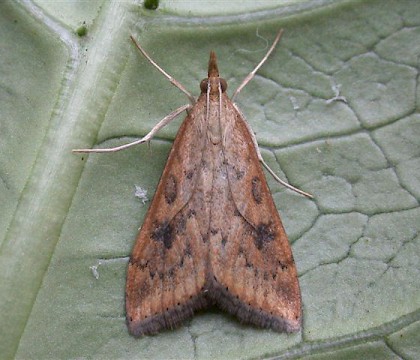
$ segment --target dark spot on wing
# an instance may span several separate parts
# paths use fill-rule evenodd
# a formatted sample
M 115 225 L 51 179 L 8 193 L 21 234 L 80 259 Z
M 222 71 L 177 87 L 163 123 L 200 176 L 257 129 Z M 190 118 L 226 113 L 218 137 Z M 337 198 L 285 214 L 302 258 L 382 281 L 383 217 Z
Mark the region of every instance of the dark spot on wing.
M 253 232 L 254 238 L 254 243 L 258 250 L 261 250 L 267 243 L 272 241 L 274 240 L 276 235 L 274 231 L 271 227 L 271 224 L 267 224 L 261 223 L 255 228 Z
M 185 232 L 186 227 L 186 223 L 187 221 L 184 215 L 181 212 L 174 220 L 175 230 L 177 234 L 181 234 Z
M 185 255 L 189 257 L 193 256 L 192 255 L 191 243 L 190 245 L 190 243 L 187 243 L 185 250 Z
M 239 181 L 240 180 L 244 177 L 245 173 L 244 171 L 240 170 L 236 170 L 236 177 Z
M 282 271 L 284 271 L 288 269 L 288 268 L 287 264 L 282 263 L 281 261 L 278 261 L 278 263 Z
M 177 194 L 177 180 L 175 176 L 171 174 L 171 176 L 170 174 L 166 180 L 166 181 L 164 189 L 164 194 L 166 202 L 170 205 L 176 200 Z
M 173 227 L 170 223 L 166 222 L 163 222 L 159 224 L 156 224 L 154 229 L 151 235 L 151 237 L 154 241 L 161 242 L 162 242 L 166 249 L 170 249 L 174 240 L 174 231 Z
M 190 180 L 191 180 L 194 174 L 194 171 L 190 170 L 185 173 L 187 174 L 185 174 L 187 179 Z
M 268 281 L 269 277 L 269 275 L 267 271 L 264 271 L 263 277 L 264 281 Z
M 261 181 L 259 177 L 254 177 L 252 180 L 252 194 L 254 199 L 257 204 L 261 204 L 263 196 L 262 189 L 262 185 Z

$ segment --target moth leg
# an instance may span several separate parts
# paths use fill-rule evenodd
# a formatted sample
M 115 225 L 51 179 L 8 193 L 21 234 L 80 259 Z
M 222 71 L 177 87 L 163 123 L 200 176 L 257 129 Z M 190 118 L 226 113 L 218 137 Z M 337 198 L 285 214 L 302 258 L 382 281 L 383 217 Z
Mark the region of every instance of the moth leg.
M 191 104 L 186 104 L 175 110 L 166 116 L 154 126 L 150 132 L 142 138 L 133 142 L 119 146 L 111 148 L 97 149 L 73 149 L 72 152 L 77 153 L 93 153 L 114 152 L 119 151 L 128 148 L 132 146 L 150 141 L 158 131 L 169 123 L 180 114 L 184 111 L 191 108 Z
M 252 79 L 255 75 L 256 73 L 265 62 L 270 55 L 273 51 L 280 40 L 281 37 L 284 29 L 280 29 L 273 43 L 269 49 L 266 54 L 256 67 L 254 69 L 251 73 L 249 73 L 247 77 L 244 79 L 231 98 L 231 99 L 233 103 L 234 99 L 239 93 Z
M 155 68 L 160 72 L 175 86 L 181 91 L 185 94 L 186 94 L 189 99 L 191 104 L 193 105 L 196 103 L 196 99 L 186 90 L 182 84 L 175 79 L 159 66 L 147 53 L 136 41 L 133 36 L 129 36 L 135 45 L 138 49 Z
M 275 173 L 261 157 L 259 160 L 262 164 L 273 177 L 275 180 L 284 186 L 302 195 L 306 196 L 310 198 L 313 198 L 313 195 L 297 188 L 284 181 L 278 177 Z M 259 153 L 259 157 L 261 156 Z
M 279 183 L 293 191 L 313 199 L 313 195 L 312 195 L 297 188 L 284 181 L 278 177 L 275 173 L 268 165 L 264 160 L 261 154 L 256 137 L 250 126 L 247 121 L 246 121 L 244 116 L 242 116 L 243 121 L 247 128 L 252 140 L 254 146 L 257 153 L 258 159 L 261 163 L 273 177 Z M 233 104 L 237 111 L 241 114 L 242 114 L 239 109 L 235 104 Z

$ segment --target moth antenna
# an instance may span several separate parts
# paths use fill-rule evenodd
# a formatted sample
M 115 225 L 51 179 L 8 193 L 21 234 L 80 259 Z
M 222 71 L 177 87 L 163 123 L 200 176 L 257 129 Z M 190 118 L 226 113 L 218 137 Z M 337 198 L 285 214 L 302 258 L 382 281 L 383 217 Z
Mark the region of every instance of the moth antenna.
M 175 86 L 181 91 L 185 94 L 186 94 L 189 99 L 190 102 L 193 106 L 196 102 L 196 99 L 187 91 L 183 85 L 170 75 L 158 65 L 136 41 L 133 36 L 129 36 L 135 45 L 138 49 L 149 62 L 160 72 Z
M 234 93 L 232 97 L 231 98 L 232 102 L 234 99 L 245 86 L 252 80 L 256 73 L 265 62 L 274 50 L 277 44 L 278 44 L 283 33 L 283 29 L 280 29 L 273 43 L 269 49 L 266 54 L 256 67 L 254 69 L 243 81 Z

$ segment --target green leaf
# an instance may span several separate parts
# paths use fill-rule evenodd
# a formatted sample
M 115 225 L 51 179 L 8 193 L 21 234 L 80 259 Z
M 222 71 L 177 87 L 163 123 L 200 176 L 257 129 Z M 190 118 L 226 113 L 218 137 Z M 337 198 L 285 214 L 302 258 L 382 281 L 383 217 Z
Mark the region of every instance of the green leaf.
M 420 3 L 415 1 L 331 1 L 218 1 L 183 2 L 161 1 L 157 10 L 148 10 L 136 1 L 112 2 L 96 1 L 60 2 L 40 1 L 4 2 L 0 3 L 1 54 L 0 61 L 0 198 L 2 203 L 0 221 L 0 353 L 3 359 L 135 358 L 150 359 L 181 358 L 207 358 L 402 359 L 415 359 L 420 351 L 420 175 L 420 127 L 418 73 L 420 45 Z M 146 134 L 164 116 L 188 100 L 141 56 L 128 38 L 132 34 L 158 63 L 195 95 L 199 93 L 199 81 L 205 77 L 209 50 L 216 50 L 221 74 L 228 82 L 230 95 L 264 55 L 279 28 L 286 29 L 280 45 L 254 79 L 238 96 L 237 102 L 256 134 L 267 162 L 280 176 L 316 197 L 312 201 L 290 192 L 267 177 L 293 247 L 303 298 L 304 325 L 300 334 L 281 334 L 239 324 L 236 319 L 217 309 L 201 312 L 178 329 L 139 339 L 129 336 L 125 325 L 124 298 L 125 274 L 129 255 L 148 205 L 134 195 L 138 185 L 151 199 L 181 118 L 160 131 L 149 147 L 144 145 L 113 154 L 74 155 L 72 148 L 109 147 L 129 142 Z

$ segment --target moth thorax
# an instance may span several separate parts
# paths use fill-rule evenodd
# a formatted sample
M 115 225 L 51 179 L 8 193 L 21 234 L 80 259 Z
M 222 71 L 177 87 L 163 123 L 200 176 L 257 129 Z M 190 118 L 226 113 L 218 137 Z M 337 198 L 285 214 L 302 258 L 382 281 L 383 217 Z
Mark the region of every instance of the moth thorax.
M 226 91 L 227 87 L 227 83 L 225 79 L 217 77 L 210 77 L 212 78 L 207 78 L 203 79 L 200 83 L 200 89 L 202 93 L 206 93 L 208 92 L 208 88 L 210 85 L 210 93 L 213 94 L 218 93 L 219 82 L 223 94 Z

